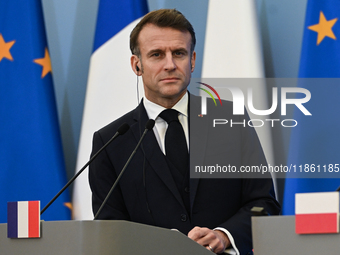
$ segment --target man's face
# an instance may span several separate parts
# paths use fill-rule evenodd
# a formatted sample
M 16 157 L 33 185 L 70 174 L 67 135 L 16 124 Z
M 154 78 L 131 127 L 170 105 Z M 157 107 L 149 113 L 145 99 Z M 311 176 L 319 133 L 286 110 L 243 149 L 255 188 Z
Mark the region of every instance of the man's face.
M 146 24 L 140 32 L 138 39 L 141 58 L 135 63 L 139 65 L 141 70 L 144 85 L 145 95 L 149 100 L 165 107 L 170 107 L 176 103 L 185 93 L 188 85 L 190 81 L 191 75 L 194 69 L 196 53 L 190 54 L 191 40 L 191 36 L 188 31 L 184 32 L 170 28 L 164 28 L 158 27 L 152 24 Z M 138 63 L 140 59 L 142 63 Z

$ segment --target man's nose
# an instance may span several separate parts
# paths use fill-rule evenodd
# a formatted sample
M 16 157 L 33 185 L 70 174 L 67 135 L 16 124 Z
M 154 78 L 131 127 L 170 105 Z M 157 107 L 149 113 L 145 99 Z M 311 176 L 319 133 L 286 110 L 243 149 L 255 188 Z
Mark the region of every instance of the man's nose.
M 170 53 L 168 54 L 167 54 L 165 58 L 165 62 L 164 69 L 167 71 L 171 71 L 175 69 L 176 69 L 176 65 L 175 60 L 172 54 Z

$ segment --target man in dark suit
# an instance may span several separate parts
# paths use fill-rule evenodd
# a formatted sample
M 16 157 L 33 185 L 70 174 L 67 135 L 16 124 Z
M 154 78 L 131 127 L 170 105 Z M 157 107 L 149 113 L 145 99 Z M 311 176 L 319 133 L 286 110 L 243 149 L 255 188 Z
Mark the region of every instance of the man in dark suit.
M 279 206 L 275 198 L 271 179 L 230 178 L 216 179 L 190 179 L 188 159 L 188 147 L 200 147 L 201 159 L 213 160 L 215 156 L 208 150 L 218 143 L 226 150 L 221 152 L 224 159 L 236 166 L 267 164 L 254 129 L 241 127 L 229 128 L 225 136 L 221 137 L 200 132 L 208 129 L 214 114 L 200 117 L 200 99 L 187 93 L 187 87 L 195 67 L 196 54 L 194 50 L 195 44 L 195 34 L 191 25 L 180 12 L 173 10 L 157 10 L 146 15 L 137 25 L 130 35 L 130 47 L 132 52 L 131 63 L 133 71 L 143 79 L 145 96 L 138 107 L 95 133 L 93 140 L 93 153 L 97 152 L 112 136 L 123 122 L 129 124 L 130 130 L 107 147 L 90 166 L 89 179 L 93 196 L 93 210 L 95 214 L 140 138 L 148 119 L 155 119 L 156 123 L 152 131 L 148 132 L 121 180 L 109 199 L 98 218 L 103 219 L 127 220 L 166 228 L 177 229 L 202 245 L 216 253 L 222 253 L 229 247 L 239 254 L 247 254 L 251 249 L 250 209 L 254 206 L 262 207 L 271 214 L 278 214 Z M 163 113 L 167 109 L 175 110 L 177 130 L 170 139 L 169 137 L 171 123 Z M 177 147 L 181 154 L 172 158 L 170 143 L 179 143 L 179 139 L 183 142 Z M 231 105 L 225 102 L 225 107 L 220 109 L 226 117 L 233 118 Z M 202 126 L 199 132 L 193 127 Z M 181 156 L 180 162 L 175 161 Z

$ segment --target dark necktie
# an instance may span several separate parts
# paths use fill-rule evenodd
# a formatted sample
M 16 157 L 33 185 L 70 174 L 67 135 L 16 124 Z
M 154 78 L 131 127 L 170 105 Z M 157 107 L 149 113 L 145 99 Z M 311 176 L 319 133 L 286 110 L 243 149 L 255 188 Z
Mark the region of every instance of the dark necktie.
M 188 159 L 189 161 L 188 149 L 185 136 L 184 131 L 180 122 L 178 118 L 178 111 L 171 109 L 166 109 L 158 115 L 168 123 L 168 127 L 166 131 L 165 138 L 165 148 L 166 156 L 183 175 L 184 175 L 188 168 Z

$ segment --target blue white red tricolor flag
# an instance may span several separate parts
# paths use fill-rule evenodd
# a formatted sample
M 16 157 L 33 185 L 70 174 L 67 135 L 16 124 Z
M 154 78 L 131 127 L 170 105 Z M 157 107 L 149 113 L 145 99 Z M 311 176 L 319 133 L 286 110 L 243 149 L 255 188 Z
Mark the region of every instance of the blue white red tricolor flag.
M 7 210 L 8 218 L 8 222 L 7 226 L 8 230 L 8 238 L 40 238 L 40 201 L 22 201 L 18 202 L 8 202 Z
M 136 107 L 138 103 L 136 95 L 136 76 L 131 69 L 130 60 L 131 53 L 129 49 L 129 35 L 142 16 L 148 12 L 148 9 L 146 0 L 99 0 L 99 6 L 94 45 L 93 53 L 91 57 L 84 111 L 78 152 L 78 156 L 76 170 L 78 170 L 88 161 L 91 151 L 93 133 L 104 126 Z M 81 220 L 93 219 L 91 203 L 91 193 L 88 182 L 88 175 L 84 172 L 75 182 L 73 198 L 74 219 Z

